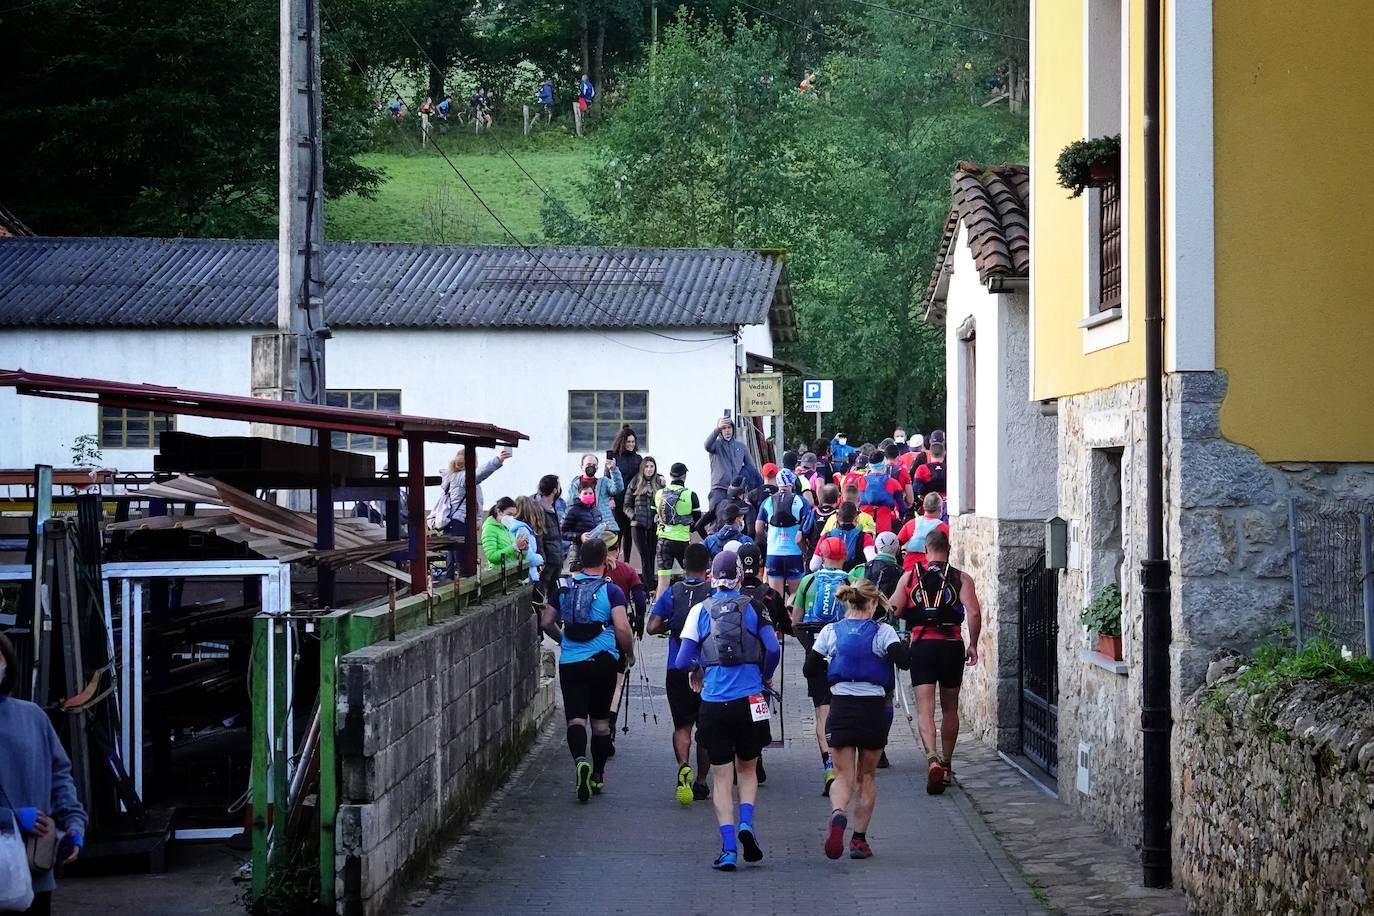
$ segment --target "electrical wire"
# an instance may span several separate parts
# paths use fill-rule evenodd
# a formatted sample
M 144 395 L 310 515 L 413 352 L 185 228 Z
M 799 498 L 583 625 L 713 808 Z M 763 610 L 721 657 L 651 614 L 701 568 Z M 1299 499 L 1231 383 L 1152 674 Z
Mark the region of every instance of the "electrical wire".
M 518 237 L 485 200 L 431 133 L 428 138 L 435 150 L 482 208 L 527 256 L 537 265 L 557 280 L 579 299 L 595 310 L 614 320 L 619 320 L 618 316 L 593 301 L 555 269 L 547 264 L 531 246 Z M 698 349 L 705 349 L 720 340 L 730 339 L 733 335 L 715 335 L 705 338 L 684 338 L 666 334 L 647 328 L 639 328 L 642 332 L 671 341 L 690 343 L 704 343 L 708 345 Z M 680 355 L 683 351 L 656 351 L 635 347 L 616 340 L 615 342 L 630 349 L 662 355 Z M 389 90 L 397 95 L 408 110 L 414 110 L 389 76 L 387 80 Z M 344 39 L 335 36 L 361 72 L 364 68 Z M 332 26 L 334 21 L 325 13 Z M 615 339 L 600 335 L 609 340 Z
M 489 128 L 487 132 L 488 140 L 494 143 L 547 200 L 557 205 L 571 216 L 571 210 L 562 201 L 551 194 L 525 167 L 496 136 L 494 131 Z M 702 304 L 699 315 L 694 313 L 691 309 L 660 288 L 657 294 L 682 310 L 683 314 L 701 323 L 707 323 L 706 306 Z M 444 72 L 430 56 L 414 34 L 404 22 L 396 21 L 434 72 Z M 630 270 L 634 269 L 630 263 L 619 258 L 610 249 L 605 249 L 605 253 L 613 260 Z M 581 227 L 582 221 L 573 218 Z

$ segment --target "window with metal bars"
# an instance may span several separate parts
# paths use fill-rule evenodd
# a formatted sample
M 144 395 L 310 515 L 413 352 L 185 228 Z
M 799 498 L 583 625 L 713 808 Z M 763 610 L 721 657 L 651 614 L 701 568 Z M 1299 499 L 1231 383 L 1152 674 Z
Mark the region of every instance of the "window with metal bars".
M 401 413 L 401 390 L 369 390 L 329 389 L 326 395 L 326 405 L 395 414 Z M 355 451 L 380 451 L 386 448 L 385 439 L 367 434 L 336 432 L 331 434 L 331 446 L 336 449 Z
M 1099 192 L 1100 226 L 1099 236 L 1100 258 L 1099 287 L 1095 311 L 1100 312 L 1119 307 L 1122 302 L 1121 280 L 1122 276 L 1122 246 L 1121 203 L 1118 181 L 1102 185 Z
M 100 447 L 113 449 L 126 448 L 159 448 L 161 433 L 176 429 L 176 416 L 171 414 L 107 407 L 101 406 L 99 410 Z

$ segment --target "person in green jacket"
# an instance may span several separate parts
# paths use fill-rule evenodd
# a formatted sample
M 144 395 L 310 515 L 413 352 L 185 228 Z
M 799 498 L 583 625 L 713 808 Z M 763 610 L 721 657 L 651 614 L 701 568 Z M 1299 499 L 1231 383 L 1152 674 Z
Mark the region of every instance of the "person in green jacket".
M 519 538 L 515 538 L 500 519 L 504 515 L 514 515 L 517 510 L 516 502 L 509 497 L 502 497 L 493 505 L 483 523 L 480 533 L 480 542 L 486 565 L 492 567 L 508 563 L 516 562 L 523 558 L 528 544 L 528 537 L 522 533 Z

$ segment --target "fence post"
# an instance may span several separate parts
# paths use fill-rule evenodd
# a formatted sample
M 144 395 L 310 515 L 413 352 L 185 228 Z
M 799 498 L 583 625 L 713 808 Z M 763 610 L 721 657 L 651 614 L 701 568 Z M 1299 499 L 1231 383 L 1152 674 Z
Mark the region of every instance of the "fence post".
M 1360 515 L 1361 533 L 1361 569 L 1363 588 L 1363 611 L 1366 657 L 1374 658 L 1374 520 L 1369 512 Z
M 1295 634 L 1298 648 L 1301 649 L 1303 642 L 1303 615 L 1300 549 L 1297 518 L 1297 501 L 1295 497 L 1289 497 L 1289 512 L 1292 577 L 1295 612 Z

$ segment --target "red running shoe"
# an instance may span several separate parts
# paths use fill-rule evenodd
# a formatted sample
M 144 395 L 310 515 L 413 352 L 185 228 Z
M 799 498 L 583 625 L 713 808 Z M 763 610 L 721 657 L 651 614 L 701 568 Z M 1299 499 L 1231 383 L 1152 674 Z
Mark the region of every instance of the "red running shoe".
M 844 812 L 838 810 L 833 813 L 829 823 L 829 829 L 824 846 L 826 856 L 834 861 L 842 857 L 844 846 L 844 836 L 847 826 L 847 818 Z
M 865 859 L 870 858 L 874 855 L 866 839 L 851 839 L 849 846 L 849 854 L 851 859 Z

